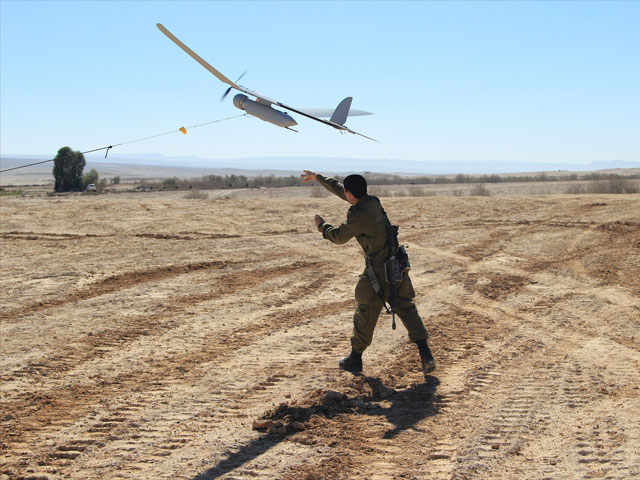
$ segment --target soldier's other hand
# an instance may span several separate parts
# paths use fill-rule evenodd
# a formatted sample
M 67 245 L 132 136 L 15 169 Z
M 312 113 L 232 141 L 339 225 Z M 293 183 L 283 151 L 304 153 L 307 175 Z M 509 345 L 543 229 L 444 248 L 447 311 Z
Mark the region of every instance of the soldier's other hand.
M 316 180 L 316 176 L 317 174 L 309 170 L 303 170 L 303 172 L 300 176 L 305 183 L 310 181 L 314 181 Z
M 317 229 L 323 222 L 324 224 L 324 221 L 322 217 L 318 215 L 315 215 L 315 219 L 314 219 L 316 227 Z

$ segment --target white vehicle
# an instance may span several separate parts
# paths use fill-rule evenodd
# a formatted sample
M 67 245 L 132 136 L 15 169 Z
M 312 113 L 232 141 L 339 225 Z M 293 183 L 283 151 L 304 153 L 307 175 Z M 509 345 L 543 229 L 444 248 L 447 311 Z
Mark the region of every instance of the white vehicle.
M 94 184 L 90 184 L 86 186 L 86 191 L 96 191 L 96 185 Z

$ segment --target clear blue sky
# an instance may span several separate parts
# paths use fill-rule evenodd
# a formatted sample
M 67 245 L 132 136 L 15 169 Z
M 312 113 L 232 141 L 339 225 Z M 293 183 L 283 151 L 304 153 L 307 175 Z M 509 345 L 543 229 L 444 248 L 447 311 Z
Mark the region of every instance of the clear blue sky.
M 590 162 L 615 160 L 638 161 L 640 157 L 640 2 L 249 2 L 41 2 L 1 0 L 0 154 L 53 154 L 64 144 L 83 151 L 238 114 L 229 96 L 224 104 L 218 100 L 226 87 L 167 39 L 155 26 L 158 21 L 231 79 L 248 70 L 240 83 L 292 106 L 330 108 L 347 96 L 354 96 L 353 107 L 374 112 L 374 116 L 350 118 L 348 126 L 380 140 L 377 144 L 353 135 L 342 135 L 328 127 L 295 115 L 301 133 L 293 133 L 252 118 L 242 118 L 113 149 L 116 154 L 157 152 L 167 155 L 192 155 L 210 158 L 265 156 L 313 156 L 404 159 L 422 161 Z

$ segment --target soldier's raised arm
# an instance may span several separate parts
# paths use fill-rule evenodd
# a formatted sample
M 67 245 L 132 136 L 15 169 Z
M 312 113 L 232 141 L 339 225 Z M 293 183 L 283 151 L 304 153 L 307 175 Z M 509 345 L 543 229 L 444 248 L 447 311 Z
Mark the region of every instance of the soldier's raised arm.
M 344 191 L 344 187 L 342 183 L 338 182 L 336 179 L 319 174 L 308 170 L 304 170 L 301 176 L 304 182 L 316 181 L 330 192 L 344 200 L 347 201 Z

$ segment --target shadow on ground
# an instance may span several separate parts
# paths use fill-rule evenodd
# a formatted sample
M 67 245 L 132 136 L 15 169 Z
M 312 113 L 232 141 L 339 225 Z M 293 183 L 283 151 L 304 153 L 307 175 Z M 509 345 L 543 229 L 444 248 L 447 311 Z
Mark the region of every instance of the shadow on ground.
M 329 419 L 339 415 L 351 415 L 384 416 L 393 427 L 384 433 L 383 438 L 390 439 L 408 429 L 419 430 L 416 425 L 426 418 L 437 415 L 438 411 L 437 387 L 440 383 L 437 377 L 430 377 L 426 383 L 399 390 L 385 386 L 382 379 L 360 375 L 354 378 L 354 384 L 360 386 L 361 394 L 350 397 L 343 393 L 332 391 L 316 391 L 305 400 L 297 405 L 282 404 L 272 411 L 266 413 L 262 418 L 286 425 L 296 422 L 305 423 L 315 416 Z M 289 427 L 286 434 L 264 434 L 233 451 L 227 451 L 225 458 L 206 471 L 195 476 L 193 480 L 212 480 L 231 472 L 254 460 L 296 432 Z M 313 435 L 313 429 L 306 431 Z
M 373 416 L 384 416 L 393 427 L 385 432 L 384 438 L 392 438 L 403 431 L 410 429 L 417 430 L 416 425 L 425 418 L 439 414 L 437 403 L 437 387 L 440 383 L 438 377 L 430 376 L 428 381 L 403 390 L 396 390 L 392 388 L 385 387 L 379 378 L 364 377 L 366 382 L 372 387 L 375 395 L 372 400 L 386 396 L 391 405 L 387 407 L 379 406 L 363 413 Z

